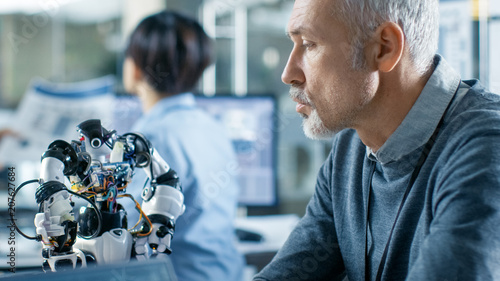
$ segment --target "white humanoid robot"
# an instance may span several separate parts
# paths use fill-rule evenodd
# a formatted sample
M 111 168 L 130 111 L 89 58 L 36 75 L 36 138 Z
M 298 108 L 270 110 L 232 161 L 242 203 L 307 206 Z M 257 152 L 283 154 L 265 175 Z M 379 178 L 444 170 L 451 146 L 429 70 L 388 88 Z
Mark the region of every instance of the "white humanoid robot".
M 134 133 L 119 135 L 102 127 L 100 120 L 86 120 L 77 127 L 81 136 L 80 140 L 68 143 L 59 139 L 50 144 L 47 151 L 42 155 L 40 178 L 31 182 L 39 182 L 35 197 L 40 211 L 35 215 L 36 237 L 30 237 L 20 232 L 25 237 L 41 241 L 43 246 L 42 253 L 45 268 L 55 271 L 60 267 L 71 264 L 74 269 L 79 262 L 83 268 L 92 260 L 98 264 L 130 261 L 131 257 L 146 259 L 153 255 L 170 254 L 170 241 L 174 232 L 176 219 L 185 212 L 184 199 L 178 178 L 176 174 L 142 135 Z M 132 196 L 126 193 L 126 186 L 131 182 L 135 168 L 144 168 L 149 178 L 149 182 L 144 188 L 142 194 L 143 204 L 139 205 Z M 137 211 L 141 214 L 139 221 L 129 228 L 125 212 Z M 88 205 L 80 207 L 76 220 L 73 211 L 73 197 L 79 197 L 87 201 Z M 135 200 L 136 210 L 125 210 L 118 200 Z

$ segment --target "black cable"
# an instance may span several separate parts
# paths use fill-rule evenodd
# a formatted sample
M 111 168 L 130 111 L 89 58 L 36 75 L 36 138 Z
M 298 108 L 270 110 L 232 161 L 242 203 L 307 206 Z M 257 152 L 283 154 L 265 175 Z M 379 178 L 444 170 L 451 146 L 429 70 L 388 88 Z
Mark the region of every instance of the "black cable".
M 135 137 L 134 141 L 135 143 L 135 139 L 140 139 L 141 141 L 147 149 L 147 151 L 150 151 L 150 144 L 148 140 L 142 135 L 137 133 L 127 133 L 123 135 L 124 137 L 131 136 Z
M 151 176 L 153 176 L 152 154 L 152 149 L 150 143 L 143 135 L 136 133 L 127 133 L 123 135 L 124 137 L 131 136 L 135 137 L 134 141 L 134 145 L 135 145 L 135 141 L 138 139 L 141 141 L 146 148 L 148 159 L 147 163 L 143 165 L 135 165 L 140 168 L 144 168 L 145 166 L 150 165 L 150 168 Z M 136 156 L 139 155 L 143 154 L 141 153 L 136 153 Z
M 90 236 L 79 236 L 85 239 L 90 239 L 94 238 L 98 236 L 102 227 L 102 216 L 99 210 L 95 204 L 94 202 L 93 202 L 89 199 L 77 193 L 67 189 L 68 193 L 69 193 L 79 197 L 85 200 L 91 204 L 94 208 L 97 214 L 98 222 L 98 227 L 96 231 Z M 40 236 L 36 236 L 32 237 L 27 235 L 20 230 L 17 225 L 14 218 L 14 213 L 10 211 L 10 216 L 13 224 L 17 232 L 27 239 L 32 240 L 41 241 L 41 237 Z M 15 202 L 15 198 L 19 190 L 23 188 L 25 186 L 32 183 L 39 183 L 39 179 L 35 179 L 24 182 L 16 188 L 12 197 L 12 201 Z
M 27 239 L 31 240 L 35 240 L 40 241 L 40 237 L 39 236 L 35 237 L 32 237 L 25 234 L 19 229 L 15 221 L 17 219 L 14 219 L 14 212 L 9 212 L 10 214 L 11 220 L 17 232 Z M 38 183 L 39 181 L 39 179 L 34 179 L 22 183 L 16 188 L 12 197 L 12 202 L 15 202 L 15 198 L 18 191 L 25 186 L 32 183 Z
M 83 236 L 79 235 L 81 238 L 86 239 L 90 239 L 94 238 L 98 236 L 101 230 L 102 226 L 102 215 L 97 206 L 93 201 L 88 198 L 70 190 L 66 190 L 71 194 L 77 196 L 85 200 L 93 206 L 95 211 L 97 215 L 98 223 L 98 227 L 96 231 L 90 236 Z
M 151 158 L 150 153 L 146 152 L 139 152 L 137 153 L 136 154 L 136 159 L 140 157 L 143 157 L 148 160 L 146 160 L 145 162 L 138 163 L 136 160 L 135 166 L 139 168 L 143 168 L 151 164 L 152 162 Z
M 88 162 L 87 166 L 83 172 L 84 175 L 87 174 L 91 167 L 92 163 L 92 158 L 90 154 L 91 153 L 85 152 L 82 152 L 78 153 L 78 156 L 81 156 L 83 158 L 88 157 L 87 160 L 88 158 L 87 162 Z

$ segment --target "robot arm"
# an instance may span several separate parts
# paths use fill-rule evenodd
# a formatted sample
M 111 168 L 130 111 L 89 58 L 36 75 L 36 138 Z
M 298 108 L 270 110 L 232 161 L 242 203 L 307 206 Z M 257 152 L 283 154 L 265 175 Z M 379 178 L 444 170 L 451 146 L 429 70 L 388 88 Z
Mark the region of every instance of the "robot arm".
M 41 240 L 43 245 L 42 254 L 45 263 L 49 265 L 51 270 L 55 272 L 58 261 L 71 261 L 74 268 L 76 265 L 77 257 L 79 257 L 84 265 L 85 259 L 80 251 L 74 251 L 72 246 L 75 243 L 77 231 L 77 223 L 73 215 L 73 208 L 69 200 L 70 193 L 64 183 L 65 176 L 74 173 L 77 163 L 77 158 L 76 153 L 68 143 L 59 140 L 52 143 L 42 157 L 42 161 L 41 174 L 38 187 L 36 191 L 36 201 L 39 205 L 39 211 L 35 218 L 36 232 L 39 240 Z
M 154 254 L 164 253 L 171 254 L 170 243 L 173 236 L 175 228 L 175 220 L 184 213 L 185 207 L 183 203 L 184 200 L 179 179 L 176 173 L 150 145 L 143 137 L 140 144 L 136 142 L 136 155 L 144 155 L 145 150 L 148 150 L 150 158 L 141 165 L 145 169 L 146 173 L 150 180 L 150 184 L 144 187 L 142 194 L 142 210 L 152 224 L 143 231 L 150 235 L 139 236 L 136 242 L 135 250 L 138 255 L 145 255 L 147 250 L 145 246 L 148 243 Z

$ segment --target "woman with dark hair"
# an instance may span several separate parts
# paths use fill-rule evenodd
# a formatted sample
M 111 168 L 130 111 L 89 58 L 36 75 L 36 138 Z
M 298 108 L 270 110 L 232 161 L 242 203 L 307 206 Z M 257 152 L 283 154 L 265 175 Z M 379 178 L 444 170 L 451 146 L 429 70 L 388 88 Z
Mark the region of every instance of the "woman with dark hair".
M 132 129 L 144 134 L 179 176 L 185 198 L 186 211 L 176 222 L 175 233 L 171 243 L 172 254 L 171 258 L 179 281 L 239 281 L 242 277 L 243 259 L 236 250 L 233 225 L 237 204 L 238 187 L 236 178 L 237 164 L 231 143 L 225 133 L 224 128 L 196 106 L 194 96 L 189 92 L 193 89 L 204 70 L 212 61 L 212 42 L 199 24 L 194 20 L 174 12 L 164 11 L 143 19 L 131 35 L 126 52 L 123 73 L 124 86 L 127 91 L 135 94 L 140 98 L 144 114 Z M 136 199 L 140 199 L 141 186 L 144 182 L 145 173 L 139 170 L 134 177 L 134 186 L 127 189 Z

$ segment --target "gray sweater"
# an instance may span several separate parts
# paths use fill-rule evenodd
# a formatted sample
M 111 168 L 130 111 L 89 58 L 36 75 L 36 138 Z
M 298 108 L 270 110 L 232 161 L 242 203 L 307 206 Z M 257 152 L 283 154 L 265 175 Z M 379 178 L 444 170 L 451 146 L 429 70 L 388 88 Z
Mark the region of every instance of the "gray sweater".
M 404 193 L 424 147 L 444 114 L 443 124 L 406 200 L 388 247 L 387 259 L 382 266 L 382 280 L 500 280 L 500 96 L 488 92 L 475 81 L 460 82 L 459 77 L 440 56 L 436 56 L 434 72 L 418 99 L 402 123 L 375 155 L 368 150 L 354 130 L 345 130 L 336 135 L 331 153 L 319 172 L 315 192 L 308 205 L 305 215 L 271 263 L 258 274 L 254 280 L 341 280 L 346 276 L 350 281 L 365 280 L 365 259 L 370 281 L 374 280 Z M 370 190 L 370 199 L 367 231 L 368 190 Z M 374 173 L 369 172 L 374 164 Z

